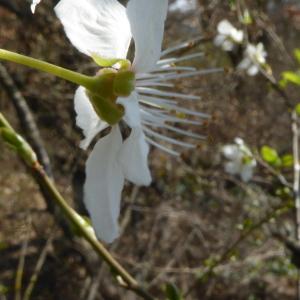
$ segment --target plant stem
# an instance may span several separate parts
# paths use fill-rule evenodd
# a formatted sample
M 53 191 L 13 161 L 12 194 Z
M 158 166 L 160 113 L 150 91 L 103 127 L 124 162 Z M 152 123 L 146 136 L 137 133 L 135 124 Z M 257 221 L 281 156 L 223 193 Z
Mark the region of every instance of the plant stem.
M 299 151 L 299 136 L 298 119 L 297 112 L 294 110 L 292 113 L 292 123 L 293 143 L 293 147 L 294 169 L 294 181 L 293 188 L 295 200 L 296 216 L 295 215 L 296 223 L 296 239 L 299 244 L 300 240 L 300 172 Z M 298 267 L 298 272 L 297 293 L 297 299 L 300 299 L 300 271 Z
M 0 114 L 0 128 L 6 128 L 10 130 L 14 130 L 13 129 L 6 119 L 4 117 L 1 112 Z
M 51 74 L 74 83 L 85 87 L 89 89 L 93 88 L 95 80 L 95 78 L 91 76 L 87 76 L 80 73 L 69 70 L 43 61 L 13 52 L 2 49 L 0 49 L 0 59 L 8 61 L 17 63 L 23 65 Z
M 24 157 L 36 157 L 34 152 L 24 139 L 22 139 L 22 149 L 29 152 L 21 156 L 21 157 L 29 168 L 33 171 L 34 175 L 42 182 L 44 187 L 52 197 L 53 200 L 60 208 L 65 217 L 78 229 L 78 231 L 82 236 L 91 246 L 95 251 L 111 268 L 116 275 L 116 277 L 119 283 L 122 287 L 132 291 L 146 300 L 154 300 L 155 298 L 148 293 L 119 263 L 114 259 L 110 253 L 86 225 L 82 218 L 67 202 L 58 191 L 54 183 L 45 172 L 38 160 L 24 160 Z M 17 140 L 19 136 L 10 125 L 3 115 L 0 112 L 0 128 L 10 130 L 10 134 L 14 134 Z M 16 152 L 20 153 L 17 147 Z
M 271 77 L 266 75 L 263 71 L 262 74 L 271 84 L 273 88 L 282 98 L 287 106 L 289 110 L 292 110 L 291 116 L 292 126 L 293 141 L 292 142 L 294 165 L 294 180 L 293 184 L 294 200 L 296 212 L 295 216 L 296 230 L 296 239 L 299 244 L 300 240 L 300 169 L 299 146 L 299 132 L 298 123 L 299 119 L 292 103 L 291 102 L 289 97 L 285 90 L 281 88 L 279 84 L 275 79 Z M 300 300 L 300 270 L 298 266 L 297 285 L 297 299 Z

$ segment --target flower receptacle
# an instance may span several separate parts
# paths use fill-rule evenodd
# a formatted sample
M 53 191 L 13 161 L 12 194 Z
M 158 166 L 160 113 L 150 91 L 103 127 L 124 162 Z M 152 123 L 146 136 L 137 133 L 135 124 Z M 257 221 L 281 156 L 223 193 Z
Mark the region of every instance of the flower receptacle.
M 110 68 L 105 68 L 100 70 L 94 78 L 92 83 L 87 89 L 96 94 L 104 98 L 109 97 L 117 97 L 121 96 L 124 97 L 128 97 L 135 88 L 135 75 L 133 71 L 127 70 L 120 70 L 118 71 L 114 69 Z
M 100 70 L 94 78 L 93 84 L 87 89 L 87 94 L 96 112 L 100 118 L 108 123 L 108 124 L 113 125 L 120 121 L 124 114 L 124 110 L 123 106 L 116 103 L 118 97 L 127 97 L 131 94 L 135 87 L 135 75 L 132 71 L 126 70 L 117 70 L 110 68 L 105 68 Z
M 113 88 L 114 94 L 118 96 L 127 97 L 131 94 L 135 87 L 135 74 L 131 71 L 127 70 L 123 71 L 121 69 L 116 75 L 114 80 L 114 84 Z

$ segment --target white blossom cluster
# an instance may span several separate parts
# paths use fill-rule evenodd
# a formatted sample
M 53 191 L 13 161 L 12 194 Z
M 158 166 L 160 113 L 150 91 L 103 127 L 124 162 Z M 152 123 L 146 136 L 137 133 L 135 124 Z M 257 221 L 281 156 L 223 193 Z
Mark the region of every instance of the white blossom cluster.
M 244 142 L 241 138 L 235 138 L 234 144 L 230 144 L 223 146 L 222 151 L 224 157 L 228 160 L 224 166 L 226 172 L 232 175 L 239 175 L 244 182 L 248 182 L 253 177 L 253 173 L 257 163 L 251 151 Z
M 197 7 L 197 1 L 195 0 L 175 0 L 169 7 L 169 11 L 173 12 L 174 11 L 179 11 L 183 13 L 186 13 L 195 10 Z
M 237 29 L 227 20 L 223 20 L 218 23 L 217 30 L 217 34 L 214 40 L 214 44 L 219 47 L 220 47 L 225 51 L 233 51 L 238 45 L 242 45 L 244 41 L 244 34 L 242 30 Z M 256 45 L 248 43 L 244 52 L 244 57 L 238 66 L 238 69 L 246 71 L 249 76 L 256 76 L 266 63 L 267 52 L 266 52 L 263 44 L 259 43 Z
M 214 40 L 215 45 L 220 47 L 225 51 L 233 51 L 236 46 L 237 45 L 242 43 L 244 38 L 244 34 L 242 30 L 239 30 L 234 27 L 228 20 L 223 20 L 218 23 L 217 29 L 218 33 Z

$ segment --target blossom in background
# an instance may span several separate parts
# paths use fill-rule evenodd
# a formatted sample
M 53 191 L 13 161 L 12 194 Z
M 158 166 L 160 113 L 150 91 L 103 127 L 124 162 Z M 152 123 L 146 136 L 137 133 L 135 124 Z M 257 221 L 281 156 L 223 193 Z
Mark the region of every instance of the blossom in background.
M 195 0 L 175 0 L 169 7 L 169 11 L 173 12 L 174 11 L 179 11 L 183 13 L 189 12 L 195 10 L 197 7 L 197 1 Z
M 250 149 L 245 145 L 244 141 L 240 138 L 235 138 L 235 144 L 226 145 L 222 148 L 222 152 L 225 158 L 229 160 L 229 161 L 225 163 L 225 171 L 230 174 L 235 175 L 239 175 L 244 182 L 248 182 L 252 178 L 254 169 L 257 163 Z
M 201 124 L 200 120 L 189 120 L 188 116 L 207 118 L 205 114 L 184 108 L 179 105 L 178 100 L 198 100 L 200 97 L 171 92 L 166 89 L 174 86 L 168 80 L 184 78 L 217 71 L 213 69 L 198 71 L 190 67 L 174 66 L 175 63 L 196 58 L 204 54 L 196 53 L 177 58 L 161 58 L 191 45 L 187 42 L 161 52 L 165 20 L 168 6 L 168 0 L 130 0 L 126 8 L 116 0 L 85 0 L 83 5 L 83 0 L 61 0 L 55 8 L 56 13 L 63 25 L 67 35 L 75 47 L 80 51 L 94 58 L 96 62 L 101 60 L 108 61 L 115 58 L 122 59 L 126 58 L 131 39 L 135 41 L 135 57 L 128 70 L 136 76 L 135 87 L 129 97 L 118 97 L 116 101 L 117 105 L 124 107 L 123 121 L 131 128 L 131 134 L 123 140 L 118 123 L 112 126 L 111 132 L 98 141 L 88 159 L 86 166 L 86 180 L 84 188 L 84 201 L 89 212 L 97 235 L 106 242 L 111 242 L 119 235 L 118 222 L 121 195 L 125 178 L 136 185 L 150 185 L 151 177 L 147 161 L 150 143 L 171 154 L 176 155 L 180 153 L 161 143 L 166 143 L 186 148 L 193 148 L 195 145 L 160 134 L 159 130 L 163 129 L 178 134 L 195 138 L 203 137 L 176 127 L 171 123 L 196 124 Z M 75 109 L 77 114 L 76 123 L 83 131 L 85 138 L 81 144 L 82 148 L 86 149 L 97 134 L 109 125 L 99 115 L 96 111 L 88 91 L 79 86 L 75 94 Z M 121 72 L 118 62 L 114 67 L 115 72 Z M 163 90 L 156 89 L 163 86 Z
M 244 53 L 244 58 L 237 67 L 242 70 L 246 70 L 248 75 L 250 76 L 254 76 L 258 74 L 261 68 L 263 68 L 266 63 L 267 52 L 266 52 L 263 44 L 261 43 L 256 44 L 258 45 L 248 44 L 246 49 Z
M 35 11 L 36 6 L 42 1 L 40 0 L 33 0 L 31 6 L 31 10 L 33 14 Z
M 239 30 L 234 27 L 228 20 L 223 20 L 218 23 L 217 29 L 218 33 L 214 40 L 214 44 L 219 47 L 220 47 L 225 51 L 232 51 L 235 47 L 238 44 L 242 44 L 244 35 L 242 30 Z

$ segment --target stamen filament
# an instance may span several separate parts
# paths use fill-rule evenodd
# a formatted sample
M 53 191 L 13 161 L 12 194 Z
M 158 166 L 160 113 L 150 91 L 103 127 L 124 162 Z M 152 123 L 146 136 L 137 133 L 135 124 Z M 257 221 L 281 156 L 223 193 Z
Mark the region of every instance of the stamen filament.
M 146 141 L 150 144 L 170 154 L 174 156 L 180 156 L 180 153 L 177 152 L 162 145 L 158 143 L 152 139 L 148 137 L 146 137 Z
M 165 97 L 174 97 L 182 99 L 191 100 L 199 100 L 202 98 L 199 96 L 182 94 L 180 93 L 175 93 L 167 92 L 160 90 L 144 87 L 137 87 L 136 90 L 142 95 L 144 94 L 149 95 L 153 95 Z
M 204 53 L 200 52 L 198 53 L 196 53 L 184 56 L 177 58 L 168 58 L 160 60 L 157 64 L 158 65 L 164 65 L 174 63 L 176 63 L 192 59 L 205 56 L 204 55 Z
M 204 39 L 202 38 L 204 37 L 200 37 L 193 39 L 189 41 L 181 43 L 181 44 L 165 49 L 167 50 L 162 51 L 161 57 L 162 57 L 173 52 L 187 48 L 191 47 L 192 46 L 198 42 Z
M 162 140 L 163 141 L 165 141 L 169 143 L 183 147 L 189 148 L 191 149 L 197 147 L 194 145 L 189 143 L 183 142 L 177 140 L 156 132 L 144 126 L 143 127 L 144 131 L 148 133 L 149 135 Z

